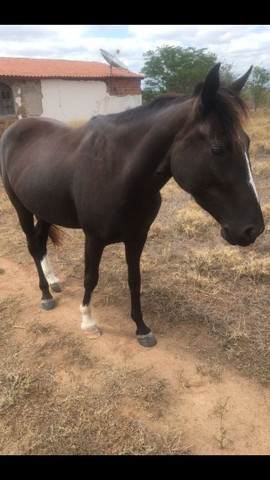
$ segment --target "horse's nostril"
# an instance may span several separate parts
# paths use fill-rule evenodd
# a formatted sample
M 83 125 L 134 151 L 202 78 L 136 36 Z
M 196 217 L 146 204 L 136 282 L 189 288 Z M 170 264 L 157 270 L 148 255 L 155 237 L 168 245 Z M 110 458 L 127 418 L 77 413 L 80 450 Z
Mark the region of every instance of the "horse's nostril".
M 223 233 L 227 236 L 229 236 L 229 230 L 228 226 L 224 225 L 223 228 Z
M 254 226 L 248 226 L 250 227 L 246 227 L 243 231 L 242 234 L 246 241 L 247 240 L 249 242 L 254 242 L 257 237 L 261 232 L 261 230 Z
M 233 245 L 247 246 L 248 245 L 255 242 L 256 238 L 263 232 L 264 228 L 264 224 L 258 225 L 249 225 L 244 228 L 240 231 L 234 228 L 230 228 L 228 224 L 224 224 L 222 227 L 221 234 L 224 239 L 229 243 Z

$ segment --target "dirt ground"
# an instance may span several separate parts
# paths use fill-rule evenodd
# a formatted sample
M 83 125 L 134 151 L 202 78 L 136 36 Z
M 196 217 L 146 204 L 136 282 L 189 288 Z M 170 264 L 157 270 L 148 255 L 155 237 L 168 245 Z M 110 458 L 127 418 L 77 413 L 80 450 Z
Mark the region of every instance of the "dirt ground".
M 80 318 L 78 310 L 81 296 L 81 286 L 76 282 L 65 286 L 65 278 L 62 279 L 63 291 L 58 297 L 59 306 L 48 313 L 40 309 L 34 291 L 38 294 L 34 267 L 30 264 L 22 267 L 11 260 L 1 257 L 0 263 L 6 274 L 1 277 L 0 302 L 16 299 L 20 304 L 20 311 L 8 310 L 13 324 L 9 336 L 9 344 L 16 344 L 17 355 L 21 364 L 27 369 L 31 369 L 32 362 L 36 361 L 37 347 L 44 345 L 49 338 L 57 343 L 59 331 L 70 335 L 75 345 L 77 340 L 82 341 L 82 348 L 90 353 L 95 365 L 90 368 L 85 368 L 73 357 L 73 361 L 65 362 L 65 356 L 72 347 L 70 343 L 60 343 L 60 348 L 54 349 L 41 356 L 43 369 L 48 362 L 48 369 L 53 365 L 57 381 L 56 395 L 89 383 L 97 389 L 102 388 L 104 366 L 113 370 L 125 368 L 138 371 L 145 377 L 145 372 L 152 378 L 159 378 L 165 382 L 168 395 L 165 402 L 159 403 L 158 411 L 150 406 L 146 409 L 133 405 L 131 397 L 124 408 L 125 415 L 131 416 L 144 424 L 157 434 L 164 435 L 164 432 L 172 432 L 181 437 L 186 452 L 197 454 L 270 454 L 270 399 L 269 390 L 236 374 L 222 366 L 207 362 L 196 356 L 196 348 L 203 344 L 206 348 L 209 338 L 202 328 L 193 326 L 189 331 L 181 327 L 177 333 L 158 335 L 158 345 L 152 349 L 145 349 L 138 344 L 134 336 L 134 328 L 125 311 L 116 307 L 99 307 L 99 294 L 95 296 L 94 311 L 103 335 L 95 341 L 87 339 L 80 330 Z M 2 454 L 18 454 L 22 453 L 19 441 L 16 437 L 3 445 Z M 54 333 L 52 338 L 50 327 Z M 39 326 L 41 331 L 37 336 Z

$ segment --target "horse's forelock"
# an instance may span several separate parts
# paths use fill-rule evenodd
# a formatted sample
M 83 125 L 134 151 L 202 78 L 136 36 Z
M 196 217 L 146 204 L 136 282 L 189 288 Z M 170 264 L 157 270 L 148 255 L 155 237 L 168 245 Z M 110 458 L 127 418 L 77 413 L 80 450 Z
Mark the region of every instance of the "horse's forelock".
M 227 87 L 221 86 L 219 89 L 215 99 L 214 106 L 213 105 L 214 110 L 218 115 L 222 124 L 223 129 L 225 134 L 229 140 L 233 142 L 237 140 L 236 132 L 238 131 L 239 127 L 243 125 L 248 116 L 248 109 L 245 103 L 241 97 L 237 95 Z

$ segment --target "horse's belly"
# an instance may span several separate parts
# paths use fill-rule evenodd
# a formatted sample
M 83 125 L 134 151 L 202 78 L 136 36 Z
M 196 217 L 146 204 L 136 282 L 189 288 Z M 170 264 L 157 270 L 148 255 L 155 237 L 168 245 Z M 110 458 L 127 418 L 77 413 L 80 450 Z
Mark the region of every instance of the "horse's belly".
M 31 188 L 25 186 L 24 183 L 18 183 L 14 189 L 16 196 L 25 208 L 36 216 L 50 223 L 69 228 L 79 228 L 79 224 L 76 209 L 71 197 L 68 191 L 65 191 L 59 187 L 58 189 L 51 189 L 41 182 L 37 182 L 31 185 Z
M 55 224 L 63 227 L 70 228 L 80 228 L 80 226 L 76 215 L 71 215 L 70 212 L 56 211 L 53 214 L 49 212 L 41 209 L 36 212 L 34 212 L 35 216 L 44 220 L 48 222 L 49 223 Z
M 50 223 L 69 228 L 79 228 L 79 224 L 75 208 L 74 207 L 71 202 L 57 202 L 50 201 L 48 205 L 48 202 L 41 203 L 38 205 L 33 205 L 31 209 L 28 208 L 34 215 Z

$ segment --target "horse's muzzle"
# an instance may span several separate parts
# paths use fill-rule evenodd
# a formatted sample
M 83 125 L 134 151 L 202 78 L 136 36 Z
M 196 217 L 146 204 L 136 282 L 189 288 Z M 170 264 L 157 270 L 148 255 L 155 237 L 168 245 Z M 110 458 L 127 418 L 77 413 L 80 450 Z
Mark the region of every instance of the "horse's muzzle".
M 265 227 L 263 222 L 258 225 L 249 225 L 245 227 L 239 232 L 234 229 L 230 229 L 229 225 L 223 225 L 221 231 L 221 235 L 226 241 L 232 245 L 237 245 L 245 247 L 255 242 L 256 238 L 263 233 Z

